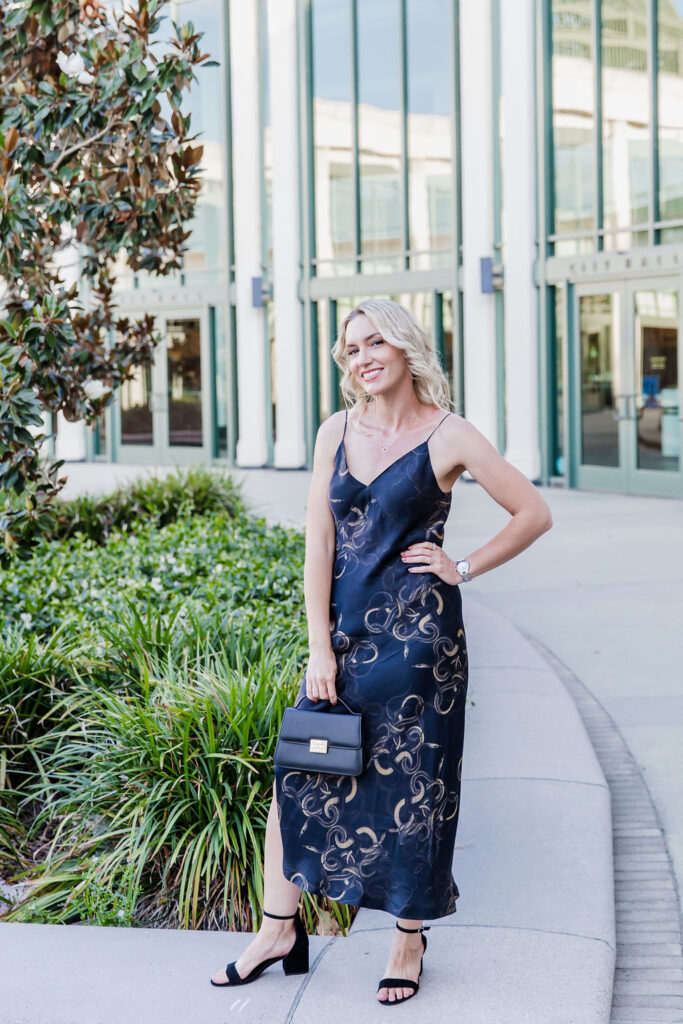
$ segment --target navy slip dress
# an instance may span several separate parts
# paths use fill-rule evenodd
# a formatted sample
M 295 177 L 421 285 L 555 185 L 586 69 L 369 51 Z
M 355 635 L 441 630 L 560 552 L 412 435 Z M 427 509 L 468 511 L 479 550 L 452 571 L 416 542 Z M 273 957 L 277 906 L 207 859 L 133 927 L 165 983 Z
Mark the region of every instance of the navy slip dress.
M 275 767 L 276 802 L 283 847 L 283 875 L 302 889 L 344 903 L 386 911 L 400 918 L 437 919 L 454 913 L 459 892 L 451 871 L 459 811 L 468 669 L 460 590 L 429 571 L 410 573 L 401 559 L 401 550 L 424 539 L 442 545 L 452 494 L 441 490 L 432 467 L 427 439 L 394 461 L 367 486 L 348 471 L 344 442 L 348 412 L 342 438 L 336 453 L 328 497 L 335 522 L 336 544 L 330 603 L 331 644 L 337 663 L 336 689 L 353 710 L 363 712 L 365 771 L 355 777 Z M 330 714 L 346 712 L 344 705 L 307 699 L 305 675 L 296 698 L 297 706 Z

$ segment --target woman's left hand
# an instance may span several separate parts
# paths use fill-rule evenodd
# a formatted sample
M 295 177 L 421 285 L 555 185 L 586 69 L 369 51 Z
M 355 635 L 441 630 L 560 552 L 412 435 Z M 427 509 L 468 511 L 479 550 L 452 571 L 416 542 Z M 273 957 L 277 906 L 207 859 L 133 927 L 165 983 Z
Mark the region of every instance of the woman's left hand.
M 455 568 L 455 564 L 445 553 L 442 548 L 438 546 L 433 542 L 427 541 L 413 544 L 401 552 L 402 561 L 406 564 L 410 564 L 408 572 L 433 572 L 448 584 L 455 585 L 462 582 L 462 578 Z

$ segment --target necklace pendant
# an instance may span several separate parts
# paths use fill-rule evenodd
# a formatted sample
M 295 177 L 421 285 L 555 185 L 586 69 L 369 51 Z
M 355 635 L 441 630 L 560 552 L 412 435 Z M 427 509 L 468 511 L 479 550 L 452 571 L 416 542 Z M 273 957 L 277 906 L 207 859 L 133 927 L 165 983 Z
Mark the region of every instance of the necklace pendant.
M 389 450 L 387 446 L 382 442 L 380 442 L 381 447 L 382 451 L 386 453 Z

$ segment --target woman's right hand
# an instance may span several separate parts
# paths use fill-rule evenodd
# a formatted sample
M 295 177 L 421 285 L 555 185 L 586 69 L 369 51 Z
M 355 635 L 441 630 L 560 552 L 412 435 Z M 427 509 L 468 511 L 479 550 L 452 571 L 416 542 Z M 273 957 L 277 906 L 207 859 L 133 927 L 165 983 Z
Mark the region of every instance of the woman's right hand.
M 337 699 L 335 682 L 337 673 L 337 662 L 331 647 L 311 651 L 306 671 L 306 695 L 310 700 L 327 699 L 334 705 Z

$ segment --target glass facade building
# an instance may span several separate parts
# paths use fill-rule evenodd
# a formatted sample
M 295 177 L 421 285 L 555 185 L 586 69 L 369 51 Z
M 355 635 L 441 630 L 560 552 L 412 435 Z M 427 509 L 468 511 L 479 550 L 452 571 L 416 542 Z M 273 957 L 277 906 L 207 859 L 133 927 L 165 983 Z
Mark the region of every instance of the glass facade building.
M 455 410 L 470 419 L 512 463 L 537 483 L 683 497 L 681 375 L 683 259 L 683 0 L 405 0 L 178 0 L 171 14 L 205 32 L 203 44 L 220 66 L 200 71 L 188 105 L 204 146 L 204 183 L 183 272 L 161 280 L 121 272 L 117 296 L 122 312 L 154 312 L 163 339 L 152 367 L 127 384 L 88 442 L 91 457 L 154 463 L 200 461 L 253 466 L 310 467 L 317 425 L 343 404 L 331 349 L 342 317 L 364 296 L 387 296 L 408 305 L 429 331 L 450 381 Z

